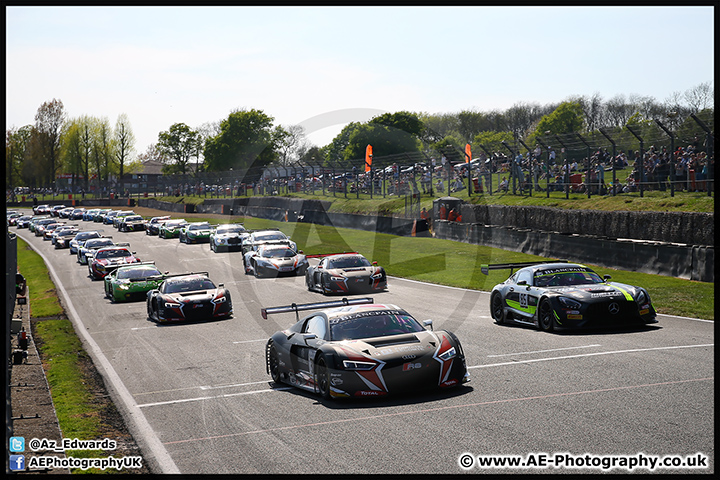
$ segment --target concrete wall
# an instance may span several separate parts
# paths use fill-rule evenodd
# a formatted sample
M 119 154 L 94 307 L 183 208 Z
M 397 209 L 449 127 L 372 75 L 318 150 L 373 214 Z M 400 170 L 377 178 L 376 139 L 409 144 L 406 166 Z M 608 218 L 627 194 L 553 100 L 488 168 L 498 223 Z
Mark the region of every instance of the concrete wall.
M 611 212 L 557 209 L 538 207 L 516 207 L 485 205 L 462 205 L 463 223 L 435 220 L 434 225 L 434 237 L 508 250 L 625 270 L 664 275 L 707 282 L 714 282 L 714 214 L 654 212 Z M 213 199 L 195 207 L 196 212 L 243 215 L 282 221 L 301 221 L 344 228 L 352 228 L 404 236 L 410 236 L 415 220 L 389 217 L 331 213 L 326 212 L 331 202 L 288 199 L 280 196 L 236 199 Z M 184 205 L 157 201 L 152 199 L 139 199 L 139 205 L 170 211 L 183 211 Z M 426 236 L 428 231 L 416 231 L 417 236 Z
M 462 208 L 463 222 L 558 232 L 564 234 L 582 234 L 613 238 L 623 238 L 695 245 L 714 246 L 714 214 L 685 212 L 613 212 L 590 210 L 573 210 L 542 207 L 522 207 L 491 205 L 472 205 L 464 204 Z

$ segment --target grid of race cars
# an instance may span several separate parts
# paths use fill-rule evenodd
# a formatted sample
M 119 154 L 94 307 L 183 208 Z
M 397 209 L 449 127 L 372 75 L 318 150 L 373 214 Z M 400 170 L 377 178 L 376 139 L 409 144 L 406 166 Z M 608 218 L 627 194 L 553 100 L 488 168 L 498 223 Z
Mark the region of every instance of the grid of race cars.
M 230 290 L 210 279 L 207 272 L 170 273 L 160 271 L 153 261 L 140 260 L 127 242 L 117 242 L 94 228 L 89 222 L 112 226 L 120 232 L 140 231 L 164 239 L 176 239 L 185 243 L 207 243 L 213 252 L 240 251 L 245 273 L 260 277 L 304 276 L 307 290 L 325 294 L 351 295 L 385 291 L 388 287 L 385 269 L 356 252 L 305 255 L 290 238 L 278 229 L 248 231 L 241 223 L 214 225 L 204 221 L 192 222 L 167 215 L 146 218 L 126 210 L 37 205 L 32 215 L 7 211 L 7 227 L 26 228 L 58 249 L 68 249 L 80 265 L 86 265 L 91 280 L 102 280 L 105 295 L 111 302 L 146 301 L 148 319 L 159 323 L 221 319 L 234 315 Z M 268 314 L 295 312 L 298 321 L 288 329 L 275 333 L 265 345 L 266 369 L 272 380 L 316 393 L 328 399 L 348 397 L 375 397 L 417 389 L 454 387 L 470 381 L 461 342 L 452 332 L 433 329 L 432 322 L 420 323 L 401 307 L 374 302 L 373 298 L 347 297 L 337 300 L 263 308 L 261 314 L 266 319 Z M 494 269 L 510 269 L 509 279 L 492 288 L 490 306 L 494 322 L 532 326 L 546 331 L 656 323 L 656 314 L 647 291 L 640 287 L 611 282 L 609 276 L 601 277 L 586 266 L 562 261 L 483 265 L 482 274 Z M 306 310 L 315 312 L 301 319 L 298 312 Z M 308 258 L 319 258 L 319 262 L 311 266 Z

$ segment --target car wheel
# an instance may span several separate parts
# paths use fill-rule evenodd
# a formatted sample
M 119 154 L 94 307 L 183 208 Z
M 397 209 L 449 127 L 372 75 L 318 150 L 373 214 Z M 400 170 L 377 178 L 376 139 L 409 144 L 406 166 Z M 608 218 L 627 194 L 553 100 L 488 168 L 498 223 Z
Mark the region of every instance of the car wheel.
M 268 365 L 270 374 L 272 379 L 274 383 L 279 384 L 280 382 L 280 368 L 278 355 L 276 349 L 273 344 L 270 348 L 268 356 Z
M 307 271 L 305 276 L 306 282 L 306 284 L 308 291 L 313 291 L 312 283 L 311 278 L 311 276 Z
M 491 299 L 491 315 L 495 322 L 499 324 L 505 324 L 505 314 L 504 310 L 503 301 L 501 294 L 496 292 Z
M 316 377 L 316 385 L 321 396 L 325 399 L 330 399 L 330 377 L 329 370 L 327 366 L 325 358 L 321 355 L 318 359 L 316 365 L 315 373 Z
M 549 332 L 553 331 L 554 326 L 553 311 L 552 307 L 549 300 L 546 299 L 541 301 L 538 310 L 538 321 L 540 328 L 544 331 Z

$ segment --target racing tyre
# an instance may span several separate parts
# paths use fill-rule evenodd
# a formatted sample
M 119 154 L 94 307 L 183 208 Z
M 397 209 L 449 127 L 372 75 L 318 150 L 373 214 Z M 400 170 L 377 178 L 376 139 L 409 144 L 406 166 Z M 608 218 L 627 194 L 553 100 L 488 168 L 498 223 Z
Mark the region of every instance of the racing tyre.
M 330 399 L 330 373 L 324 356 L 321 355 L 318 359 L 316 365 L 315 372 L 316 370 L 316 384 L 319 392 L 324 399 Z
M 268 355 L 268 366 L 271 377 L 274 383 L 278 384 L 280 383 L 279 362 L 278 355 L 276 349 L 273 344 L 270 348 Z
M 551 304 L 549 300 L 546 299 L 541 301 L 538 310 L 538 322 L 541 330 L 548 332 L 553 331 L 554 327 L 553 310 Z
M 491 299 L 491 315 L 497 324 L 505 324 L 505 314 L 504 310 L 502 296 L 498 293 L 494 293 Z

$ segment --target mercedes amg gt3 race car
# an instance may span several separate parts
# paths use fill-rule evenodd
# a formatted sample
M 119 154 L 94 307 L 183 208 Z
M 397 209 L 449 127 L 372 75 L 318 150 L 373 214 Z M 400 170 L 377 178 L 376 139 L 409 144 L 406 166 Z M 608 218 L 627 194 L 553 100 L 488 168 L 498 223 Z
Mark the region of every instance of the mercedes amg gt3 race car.
M 285 330 L 275 333 L 266 343 L 266 369 L 275 383 L 285 383 L 321 395 L 327 399 L 346 397 L 375 397 L 416 390 L 456 387 L 470 380 L 461 344 L 455 335 L 447 331 L 433 331 L 431 320 L 421 324 L 406 311 L 394 305 L 374 304 L 372 298 L 343 299 L 338 301 L 274 307 L 260 310 L 264 319 L 270 314 L 307 310 L 318 310 Z
M 370 263 L 362 254 L 352 253 L 310 256 L 307 257 L 323 257 L 317 265 L 308 268 L 306 274 L 306 285 L 309 290 L 326 294 L 335 293 L 354 293 L 380 291 L 387 289 L 387 278 L 384 268 L 377 265 L 377 262 Z
M 498 324 L 511 323 L 534 326 L 546 331 L 569 329 L 614 327 L 656 323 L 656 313 L 647 290 L 643 288 L 610 281 L 610 275 L 602 277 L 590 268 L 579 264 L 560 262 L 550 263 L 549 262 L 483 265 L 481 271 L 486 274 L 493 269 L 519 269 L 506 280 L 492 289 L 490 300 L 491 315 Z
M 231 317 L 233 310 L 230 292 L 221 284 L 215 285 L 208 277 L 208 272 L 173 275 L 169 276 L 162 282 L 158 288 L 147 292 L 146 302 L 148 318 L 163 323 L 170 321 L 195 320 L 208 320 Z

